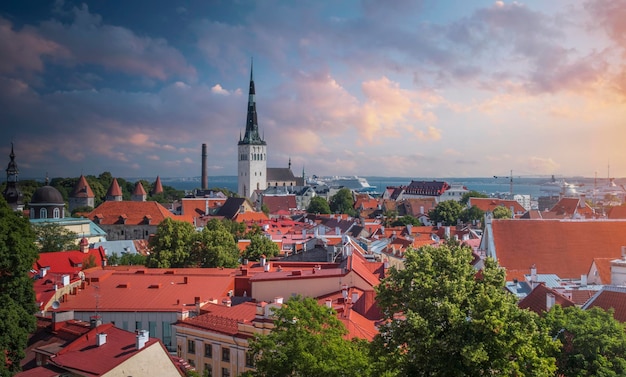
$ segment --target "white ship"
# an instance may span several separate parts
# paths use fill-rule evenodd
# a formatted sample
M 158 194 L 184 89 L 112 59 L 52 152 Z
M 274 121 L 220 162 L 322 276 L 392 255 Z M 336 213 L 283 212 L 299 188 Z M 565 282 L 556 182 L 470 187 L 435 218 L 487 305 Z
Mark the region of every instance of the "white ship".
M 375 192 L 377 186 L 372 186 L 365 178 L 356 176 L 342 176 L 322 177 L 314 176 L 309 180 L 309 184 L 322 184 L 326 185 L 330 187 L 344 187 L 357 192 Z

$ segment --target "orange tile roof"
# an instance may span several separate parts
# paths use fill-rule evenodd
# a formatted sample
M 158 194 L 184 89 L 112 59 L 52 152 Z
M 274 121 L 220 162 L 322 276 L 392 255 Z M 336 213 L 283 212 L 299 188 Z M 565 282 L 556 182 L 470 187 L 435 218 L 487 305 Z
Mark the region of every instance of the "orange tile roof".
M 562 279 L 574 278 L 579 279 L 582 274 L 587 274 L 591 265 L 593 258 L 619 258 L 621 254 L 621 246 L 626 244 L 626 221 L 605 221 L 529 220 L 507 220 L 493 220 L 492 227 L 496 256 L 501 266 L 505 267 L 507 271 L 507 281 L 511 279 L 516 270 L 528 273 L 530 266 L 535 265 L 539 273 L 550 273 L 558 275 Z
M 478 208 L 486 212 L 487 211 L 493 212 L 494 208 L 501 206 L 509 209 L 513 208 L 513 214 L 521 214 L 527 212 L 517 201 L 513 200 L 508 200 L 493 198 L 483 198 L 471 197 L 469 200 L 469 204 Z
M 157 175 L 151 194 L 153 195 L 163 193 L 163 188 L 160 177 L 158 176 Z
M 278 213 L 285 210 L 288 215 L 290 210 L 297 208 L 296 198 L 295 195 L 279 195 L 275 196 L 263 196 L 262 201 L 263 205 L 267 206 L 270 214 L 280 214 Z
M 149 216 L 151 224 L 159 224 L 166 218 L 171 218 L 176 219 L 178 218 L 160 204 L 154 201 L 137 202 L 133 201 L 105 201 L 86 216 L 97 224 L 110 225 L 118 223 L 121 216 L 126 216 L 126 224 L 136 225 L 145 223 L 146 216 Z
M 107 198 L 109 196 L 123 196 L 122 191 L 116 178 L 113 178 L 113 180 L 106 194 Z
M 594 258 L 593 261 L 594 262 L 600 278 L 601 284 L 606 285 L 611 284 L 611 261 L 617 258 Z
M 622 205 L 620 206 L 612 207 L 608 210 L 608 214 L 607 215 L 609 219 L 626 219 L 626 205 Z
M 86 286 L 78 295 L 70 295 L 63 304 L 65 310 L 92 311 L 96 309 L 95 294 L 98 298 L 98 311 L 161 311 L 178 312 L 188 310 L 195 302 L 195 297 L 199 297 L 202 303 L 227 296 L 228 291 L 234 289 L 234 276 L 238 270 L 213 268 L 166 269 L 130 268 L 125 270 L 117 269 L 95 271 L 86 273 Z
M 249 211 L 250 212 L 238 213 L 233 220 L 237 222 L 260 222 L 267 221 L 269 220 L 268 216 L 264 213 L 263 212 L 259 212 Z
M 103 246 L 96 249 L 91 249 L 86 253 L 77 250 L 56 252 L 40 253 L 39 258 L 33 265 L 33 269 L 40 270 L 45 267 L 49 267 L 47 279 L 51 278 L 54 279 L 55 274 L 67 274 L 74 275 L 81 271 L 90 257 L 92 257 L 97 266 L 100 267 L 103 265 L 103 260 L 106 260 L 106 256 Z
M 134 188 L 132 195 L 147 195 L 147 194 L 142 184 L 141 185 L 141 181 L 137 181 Z
M 252 302 L 246 302 L 233 306 L 228 306 L 221 304 L 207 304 L 201 309 L 207 313 L 175 323 L 177 326 L 198 328 L 217 332 L 229 335 L 236 335 L 239 333 L 238 328 L 238 323 L 251 323 L 255 318 L 257 304 Z
M 626 322 L 626 287 L 618 286 L 606 286 L 590 299 L 583 307 L 583 309 L 587 309 L 595 307 L 601 308 L 605 310 L 614 309 L 614 318 L 622 323 Z
M 551 208 L 549 212 L 552 212 L 556 214 L 556 216 L 566 217 L 570 217 L 576 214 L 584 216 L 589 217 L 594 215 L 594 211 L 588 204 L 584 202 L 583 198 L 578 198 L 564 197 Z
M 92 190 L 85 177 L 81 174 L 77 183 L 74 188 L 72 192 L 69 196 L 75 198 L 94 198 L 95 196 Z
M 556 291 L 545 286 L 545 283 L 540 283 L 525 297 L 518 303 L 518 306 L 523 309 L 528 309 L 540 314 L 544 313 L 548 310 L 547 305 L 547 295 L 552 294 L 555 300 L 554 304 L 563 307 L 575 306 L 574 302 Z

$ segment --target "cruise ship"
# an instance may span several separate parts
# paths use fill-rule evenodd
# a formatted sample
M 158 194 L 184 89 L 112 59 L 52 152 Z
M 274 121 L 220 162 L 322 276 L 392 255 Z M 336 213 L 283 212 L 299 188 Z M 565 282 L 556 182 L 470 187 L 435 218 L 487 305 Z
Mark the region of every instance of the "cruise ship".
M 310 181 L 309 179 L 309 184 L 324 184 L 330 187 L 343 187 L 347 188 L 356 192 L 361 192 L 376 193 L 376 186 L 370 185 L 366 179 L 362 177 L 354 176 L 341 176 L 323 177 L 319 177 L 314 175 Z

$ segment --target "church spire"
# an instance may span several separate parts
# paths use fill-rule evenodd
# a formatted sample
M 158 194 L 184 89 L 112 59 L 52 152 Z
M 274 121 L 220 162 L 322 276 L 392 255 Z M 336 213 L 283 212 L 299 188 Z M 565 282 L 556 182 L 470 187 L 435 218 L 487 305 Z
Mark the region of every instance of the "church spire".
M 7 181 L 6 186 L 2 193 L 3 196 L 7 202 L 13 210 L 20 210 L 23 208 L 23 204 L 22 200 L 23 196 L 18 184 L 18 177 L 19 171 L 16 164 L 13 143 L 11 143 L 11 152 L 9 156 L 10 160 L 6 170 Z
M 239 144 L 267 145 L 263 139 L 259 134 L 259 128 L 257 118 L 255 94 L 255 86 L 253 76 L 253 63 L 251 59 L 250 83 L 249 88 L 248 108 L 247 111 L 246 127 L 245 132 L 243 139 L 239 141 Z

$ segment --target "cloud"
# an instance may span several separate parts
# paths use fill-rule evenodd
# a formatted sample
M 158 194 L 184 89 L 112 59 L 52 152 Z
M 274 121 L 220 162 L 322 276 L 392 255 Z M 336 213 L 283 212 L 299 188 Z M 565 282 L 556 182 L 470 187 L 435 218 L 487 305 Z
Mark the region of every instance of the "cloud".
M 0 73 L 5 74 L 9 74 L 21 72 L 27 74 L 31 72 L 42 72 L 45 68 L 44 57 L 66 57 L 69 53 L 64 47 L 54 41 L 44 37 L 34 28 L 27 25 L 20 30 L 14 30 L 10 21 L 0 17 L 0 57 Z
M 559 169 L 561 165 L 556 162 L 551 158 L 546 158 L 534 156 L 530 156 L 527 161 L 529 167 L 533 174 L 554 174 Z
M 183 55 L 163 38 L 154 38 L 136 35 L 132 30 L 124 27 L 105 24 L 101 16 L 90 12 L 86 4 L 73 8 L 71 12 L 73 19 L 71 24 L 65 24 L 53 19 L 43 22 L 40 26 L 40 33 L 46 36 L 69 52 L 68 56 L 64 56 L 64 63 L 73 66 L 88 64 L 93 64 L 130 75 L 136 75 L 161 80 L 166 80 L 173 76 L 194 79 L 196 75 L 195 68 L 187 63 Z

